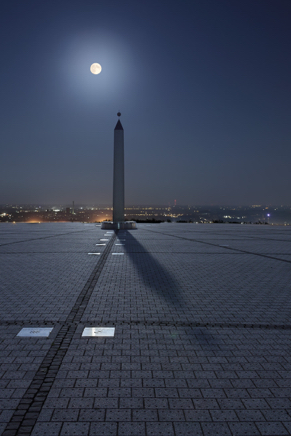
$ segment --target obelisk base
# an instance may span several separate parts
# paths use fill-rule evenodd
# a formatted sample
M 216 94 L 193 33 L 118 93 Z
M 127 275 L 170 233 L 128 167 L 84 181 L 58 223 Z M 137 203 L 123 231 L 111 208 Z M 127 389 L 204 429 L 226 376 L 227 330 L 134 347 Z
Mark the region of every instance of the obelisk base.
M 115 222 L 104 221 L 101 225 L 101 229 L 108 230 L 130 230 L 137 229 L 136 224 L 136 222 L 132 221 L 119 222 Z

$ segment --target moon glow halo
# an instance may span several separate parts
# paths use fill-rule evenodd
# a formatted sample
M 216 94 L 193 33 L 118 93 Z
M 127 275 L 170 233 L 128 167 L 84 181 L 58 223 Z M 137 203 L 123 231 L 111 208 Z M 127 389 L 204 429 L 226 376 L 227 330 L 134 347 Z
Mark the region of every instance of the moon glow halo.
M 90 68 L 91 73 L 96 75 L 101 73 L 102 69 L 101 65 L 98 63 L 93 63 Z

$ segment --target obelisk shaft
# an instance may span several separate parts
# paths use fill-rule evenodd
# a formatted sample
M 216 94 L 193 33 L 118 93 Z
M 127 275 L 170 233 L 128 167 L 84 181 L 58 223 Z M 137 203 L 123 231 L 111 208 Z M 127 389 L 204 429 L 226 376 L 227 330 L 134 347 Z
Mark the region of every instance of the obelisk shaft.
M 124 131 L 122 126 L 120 120 L 118 120 L 114 132 L 114 163 L 113 186 L 113 222 L 124 222 Z

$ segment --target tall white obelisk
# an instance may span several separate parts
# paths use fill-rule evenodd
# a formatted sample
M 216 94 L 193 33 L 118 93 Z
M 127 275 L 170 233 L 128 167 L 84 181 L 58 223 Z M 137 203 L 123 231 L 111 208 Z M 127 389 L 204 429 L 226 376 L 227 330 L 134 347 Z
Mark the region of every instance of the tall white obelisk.
M 114 161 L 113 184 L 113 222 L 116 223 L 124 222 L 124 131 L 119 118 L 114 131 Z M 118 116 L 121 116 L 120 112 L 118 112 Z
M 102 229 L 112 229 L 116 230 L 123 229 L 136 229 L 136 223 L 133 221 L 124 221 L 124 132 L 123 127 L 119 119 L 117 123 L 114 130 L 114 160 L 113 183 L 113 222 L 108 222 L 104 221 L 101 226 Z M 119 118 L 121 114 L 122 113 L 118 112 L 117 114 Z

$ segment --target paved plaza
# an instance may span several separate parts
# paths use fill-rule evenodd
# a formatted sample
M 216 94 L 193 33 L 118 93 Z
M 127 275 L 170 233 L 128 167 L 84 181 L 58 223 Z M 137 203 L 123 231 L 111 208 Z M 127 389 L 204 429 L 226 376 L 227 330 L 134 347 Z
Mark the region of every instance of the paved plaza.
M 174 223 L 137 225 L 139 230 L 108 232 L 93 224 L 71 223 L 46 224 L 0 224 L 0 436 L 28 435 L 157 436 L 291 435 L 291 227 L 220 224 L 207 225 Z M 113 336 L 103 336 L 102 328 L 115 328 Z M 51 329 L 48 337 L 42 337 L 40 328 Z M 84 329 L 91 327 L 89 334 L 102 336 L 82 336 Z M 32 337 L 18 336 L 23 328 Z

